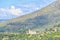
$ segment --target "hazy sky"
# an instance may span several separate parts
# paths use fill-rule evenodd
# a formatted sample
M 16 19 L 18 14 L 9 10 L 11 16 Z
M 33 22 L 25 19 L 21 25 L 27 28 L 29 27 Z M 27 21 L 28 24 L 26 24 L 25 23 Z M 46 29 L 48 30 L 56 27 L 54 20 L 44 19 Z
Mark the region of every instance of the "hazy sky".
M 50 4 L 55 1 L 57 0 L 0 0 L 0 19 L 8 19 L 16 17 L 27 14 L 27 13 L 32 12 L 36 10 L 40 9 Z

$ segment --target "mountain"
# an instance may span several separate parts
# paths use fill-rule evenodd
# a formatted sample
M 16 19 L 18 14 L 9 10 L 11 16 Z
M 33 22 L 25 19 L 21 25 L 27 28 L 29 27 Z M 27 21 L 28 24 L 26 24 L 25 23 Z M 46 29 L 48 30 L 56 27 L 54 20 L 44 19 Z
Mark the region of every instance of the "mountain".
M 0 22 L 6 21 L 10 19 L 0 19 Z
M 25 31 L 30 29 L 34 30 L 38 29 L 40 31 L 45 29 L 43 28 L 47 28 L 45 27 L 49 28 L 51 28 L 47 26 L 52 25 L 53 25 L 59 22 L 60 22 L 60 0 L 58 0 L 54 2 L 46 7 L 31 13 L 20 17 L 9 20 L 4 22 L 0 22 L 0 32 L 19 32 L 21 30 L 25 30 Z M 44 29 L 41 29 L 42 28 Z
M 1 19 L 0 22 L 5 21 Z

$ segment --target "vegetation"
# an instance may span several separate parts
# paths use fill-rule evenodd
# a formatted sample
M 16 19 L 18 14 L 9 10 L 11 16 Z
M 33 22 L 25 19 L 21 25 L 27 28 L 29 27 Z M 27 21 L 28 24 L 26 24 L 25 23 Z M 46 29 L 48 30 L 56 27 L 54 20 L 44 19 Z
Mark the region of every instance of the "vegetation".
M 47 26 L 50 28 L 45 28 L 45 30 L 40 33 L 36 34 L 38 33 L 34 34 L 26 34 L 28 33 L 23 30 L 20 30 L 18 34 L 18 32 L 0 32 L 0 40 L 60 40 L 60 22 L 58 23 L 57 23 L 53 25 Z M 52 26 L 53 26 L 53 27 L 52 28 Z M 40 31 L 41 31 L 41 30 L 40 29 Z
M 36 34 L 18 34 L 14 33 L 12 34 L 8 34 L 0 33 L 0 40 L 60 40 L 60 32 L 48 33 L 47 31 L 46 33 Z

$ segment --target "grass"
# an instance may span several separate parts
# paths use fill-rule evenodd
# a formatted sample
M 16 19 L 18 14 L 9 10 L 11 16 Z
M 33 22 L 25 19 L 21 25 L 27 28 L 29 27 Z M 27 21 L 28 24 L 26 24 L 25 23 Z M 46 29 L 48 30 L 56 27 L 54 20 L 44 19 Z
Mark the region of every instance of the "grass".
M 47 33 L 35 34 L 19 34 L 15 33 L 11 34 L 0 33 L 0 40 L 60 40 L 60 32 L 56 32 L 52 33 Z

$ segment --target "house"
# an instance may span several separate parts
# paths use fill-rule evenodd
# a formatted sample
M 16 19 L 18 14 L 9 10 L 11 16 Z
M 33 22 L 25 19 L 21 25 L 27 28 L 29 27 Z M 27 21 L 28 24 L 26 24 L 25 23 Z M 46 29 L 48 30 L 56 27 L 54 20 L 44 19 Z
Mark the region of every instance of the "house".
M 27 34 L 37 34 L 37 32 L 33 30 L 31 30 L 29 29 Z

